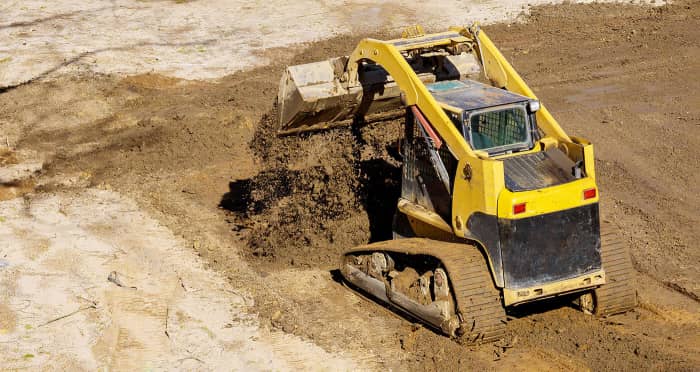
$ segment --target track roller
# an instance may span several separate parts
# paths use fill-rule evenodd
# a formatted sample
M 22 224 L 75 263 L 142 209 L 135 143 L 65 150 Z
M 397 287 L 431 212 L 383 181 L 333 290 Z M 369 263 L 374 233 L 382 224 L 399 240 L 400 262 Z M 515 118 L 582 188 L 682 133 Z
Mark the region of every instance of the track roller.
M 496 341 L 504 335 L 506 319 L 499 290 L 495 287 L 487 264 L 481 252 L 472 245 L 441 242 L 427 239 L 412 238 L 381 242 L 353 248 L 344 254 L 341 261 L 341 274 L 350 284 L 384 304 L 420 320 L 435 329 L 468 344 Z

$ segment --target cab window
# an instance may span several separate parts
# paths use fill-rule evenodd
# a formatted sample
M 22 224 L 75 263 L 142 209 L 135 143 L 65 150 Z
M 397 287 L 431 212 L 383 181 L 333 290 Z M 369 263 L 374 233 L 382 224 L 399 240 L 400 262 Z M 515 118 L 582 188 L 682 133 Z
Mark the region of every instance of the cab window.
M 520 106 L 513 106 L 499 110 L 492 110 L 477 112 L 470 114 L 465 123 L 467 127 L 468 138 L 474 150 L 485 150 L 494 149 L 495 151 L 502 150 L 529 149 L 531 145 L 530 132 L 528 128 L 527 114 L 524 107 Z

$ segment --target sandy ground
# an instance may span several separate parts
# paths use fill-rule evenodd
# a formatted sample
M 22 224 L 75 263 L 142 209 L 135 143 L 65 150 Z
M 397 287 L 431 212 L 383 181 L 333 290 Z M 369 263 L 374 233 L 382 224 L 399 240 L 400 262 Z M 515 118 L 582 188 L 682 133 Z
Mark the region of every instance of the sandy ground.
M 283 66 L 349 52 L 359 37 L 375 32 L 393 36 L 397 25 L 414 16 L 436 25 L 446 12 L 405 11 L 402 3 L 386 3 L 385 8 L 369 11 L 388 23 L 366 19 L 366 26 L 347 30 L 347 17 L 363 4 L 349 3 L 341 11 L 314 15 L 316 23 L 297 28 L 278 27 L 307 9 L 297 5 L 279 19 L 260 15 L 266 6 L 236 7 L 227 2 L 112 1 L 104 14 L 83 14 L 82 3 L 60 2 L 3 2 L 0 34 L 10 58 L 0 57 L 0 78 L 7 87 L 0 92 L 0 351 L 5 368 L 94 369 L 100 367 L 119 369 L 335 369 L 694 370 L 700 363 L 699 253 L 697 148 L 700 144 L 700 116 L 697 93 L 688 77 L 700 74 L 698 3 L 692 1 L 654 8 L 624 5 L 570 5 L 536 8 L 525 24 L 497 24 L 486 29 L 569 132 L 586 136 L 595 142 L 604 216 L 620 225 L 632 247 L 641 305 L 635 312 L 605 320 L 594 319 L 556 301 L 509 315 L 509 340 L 515 348 L 487 345 L 469 349 L 395 316 L 347 291 L 333 279 L 335 250 L 370 238 L 377 213 L 367 201 L 368 189 L 384 196 L 392 168 L 361 168 L 364 181 L 342 177 L 345 163 L 354 156 L 344 145 L 353 139 L 342 130 L 283 143 L 260 141 Z M 278 165 L 292 165 L 284 183 L 300 188 L 279 192 L 253 221 L 241 222 L 227 202 L 244 199 L 232 186 L 261 179 L 279 181 Z M 357 150 L 369 166 L 387 157 L 384 149 L 396 130 L 374 125 L 361 134 L 369 141 Z M 171 45 L 130 45 L 135 42 L 194 43 L 186 54 Z M 127 47 L 80 55 L 115 43 L 115 27 Z M 208 7 L 218 7 L 246 15 L 237 23 Z M 199 46 L 200 36 L 216 39 L 215 47 Z M 330 39 L 288 48 L 284 45 L 334 36 Z M 182 80 L 172 77 L 217 77 L 215 81 Z M 468 6 L 483 15 L 490 2 Z M 256 32 L 271 44 L 246 38 Z M 113 270 L 122 286 L 107 280 Z M 256 63 L 262 67 L 229 75 Z M 22 38 L 38 47 L 22 49 Z M 265 149 L 265 143 L 284 146 Z
M 218 78 L 236 71 L 270 63 L 266 50 L 314 41 L 343 34 L 370 33 L 379 30 L 398 30 L 416 23 L 431 27 L 447 24 L 464 24 L 476 21 L 491 22 L 515 18 L 522 13 L 527 13 L 529 6 L 552 2 L 547 0 L 465 1 L 418 2 L 393 0 L 377 3 L 367 1 L 313 0 L 294 1 L 162 0 L 108 0 L 86 2 L 75 0 L 48 1 L 44 0 L 6 0 L 0 6 L 0 87 L 10 86 L 40 78 L 55 76 L 62 73 L 89 72 L 130 74 L 154 71 L 186 79 Z
M 266 370 L 330 369 L 353 370 L 359 367 L 352 359 L 330 355 L 316 346 L 286 334 L 272 334 L 261 330 L 256 316 L 248 310 L 254 303 L 244 289 L 232 287 L 219 275 L 203 268 L 201 260 L 167 229 L 141 212 L 135 203 L 111 191 L 89 188 L 79 192 L 57 193 L 31 198 L 17 198 L 1 203 L 0 248 L 3 255 L 0 349 L 5 367 L 34 369 L 49 367 L 56 370 L 112 368 L 120 370 L 139 369 L 205 369 Z

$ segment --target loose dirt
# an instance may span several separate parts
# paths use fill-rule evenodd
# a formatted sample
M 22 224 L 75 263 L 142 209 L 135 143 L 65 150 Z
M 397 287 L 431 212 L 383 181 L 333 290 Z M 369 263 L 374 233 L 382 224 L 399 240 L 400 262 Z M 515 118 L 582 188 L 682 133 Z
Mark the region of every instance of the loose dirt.
M 248 248 L 252 255 L 273 266 L 285 265 L 330 269 L 337 265 L 340 253 L 348 247 L 372 241 L 391 239 L 391 224 L 400 189 L 400 163 L 397 157 L 397 144 L 402 132 L 400 120 L 363 127 L 301 136 L 277 137 L 277 114 L 274 110 L 264 115 L 256 130 L 251 147 L 263 170 L 253 178 L 230 183 L 230 192 L 225 195 L 221 205 L 232 212 L 237 221 L 236 228 L 244 230 Z
M 22 176 L 36 184 L 19 200 L 42 201 L 45 194 L 84 195 L 85 189 L 124 194 L 172 233 L 182 247 L 193 250 L 209 269 L 227 280 L 232 289 L 249 291 L 255 304 L 241 309 L 259 318 L 264 331 L 312 343 L 330 355 L 341 355 L 368 369 L 412 369 L 619 370 L 636 369 L 695 370 L 700 363 L 700 331 L 698 223 L 700 113 L 691 77 L 700 75 L 700 4 L 695 0 L 655 8 L 626 5 L 566 5 L 535 8 L 526 23 L 487 26 L 488 33 L 569 133 L 592 139 L 596 147 L 598 182 L 601 190 L 603 217 L 620 225 L 633 250 L 641 306 L 635 312 L 602 320 L 584 315 L 561 300 L 511 311 L 506 340 L 470 349 L 398 317 L 342 288 L 333 272 L 339 251 L 360 243 L 387 238 L 398 188 L 399 165 L 395 150 L 401 129 L 398 121 L 295 137 L 274 137 L 274 96 L 284 66 L 348 53 L 362 35 L 344 36 L 310 45 L 308 50 L 269 49 L 273 64 L 211 82 L 189 81 L 148 74 L 126 77 L 91 73 L 26 84 L 0 94 L 0 125 L 12 148 L 34 154 L 21 161 L 7 151 L 1 158 L 9 165 L 41 157 L 40 168 Z M 14 314 L 1 326 L 15 329 L 24 321 L 13 306 L 0 312 Z M 216 360 L 206 360 L 205 368 L 215 368 Z

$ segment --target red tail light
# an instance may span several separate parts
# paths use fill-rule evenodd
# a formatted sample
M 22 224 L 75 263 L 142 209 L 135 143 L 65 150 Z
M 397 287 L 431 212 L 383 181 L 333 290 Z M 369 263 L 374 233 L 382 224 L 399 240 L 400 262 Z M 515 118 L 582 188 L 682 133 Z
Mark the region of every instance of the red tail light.
M 597 193 L 596 189 L 594 188 L 590 188 L 592 189 L 587 189 L 583 191 L 583 199 L 586 200 L 591 199 L 596 197 Z
M 526 203 L 521 203 L 513 205 L 513 214 L 520 214 L 525 212 L 526 210 Z

